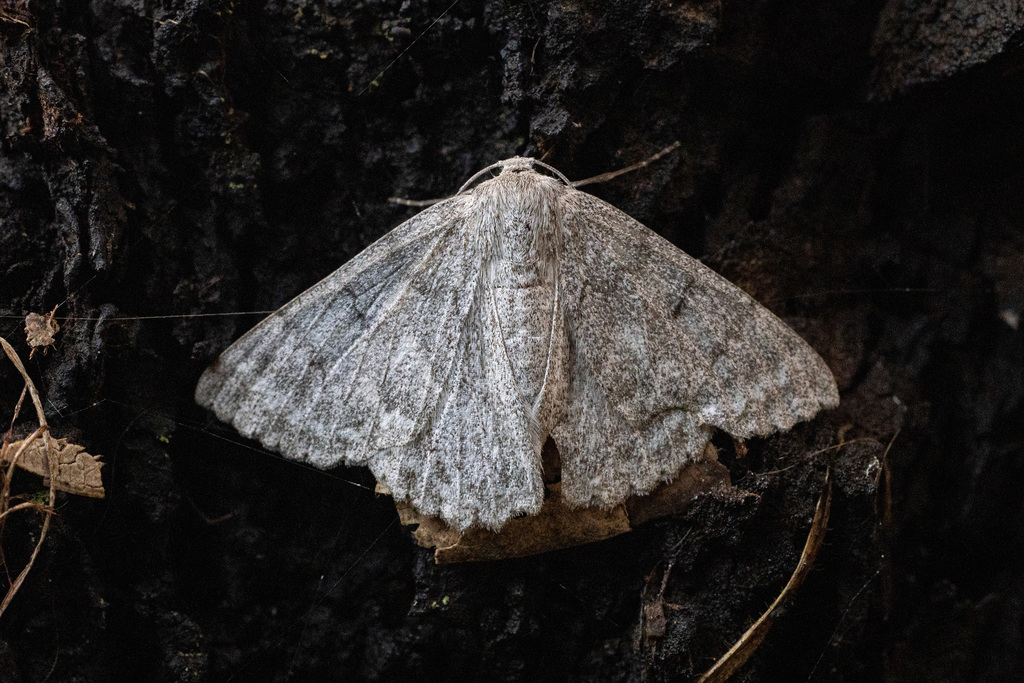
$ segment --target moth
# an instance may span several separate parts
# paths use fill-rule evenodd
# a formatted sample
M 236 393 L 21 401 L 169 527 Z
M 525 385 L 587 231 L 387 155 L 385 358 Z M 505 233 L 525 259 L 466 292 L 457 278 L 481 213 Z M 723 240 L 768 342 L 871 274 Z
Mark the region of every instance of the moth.
M 267 448 L 324 469 L 341 464 L 368 466 L 380 483 L 423 515 L 439 517 L 457 531 L 479 526 L 497 530 L 515 515 L 537 513 L 544 499 L 541 449 L 550 436 L 560 452 L 562 497 L 568 506 L 609 508 L 672 479 L 683 466 L 701 458 L 715 427 L 742 439 L 785 429 L 839 403 L 837 388 L 829 368 L 803 339 L 740 289 L 618 209 L 574 187 L 560 172 L 538 160 L 515 156 L 478 172 L 459 192 L 412 217 L 242 336 L 200 377 L 195 400 Z M 498 168 L 499 174 L 473 187 L 475 180 Z

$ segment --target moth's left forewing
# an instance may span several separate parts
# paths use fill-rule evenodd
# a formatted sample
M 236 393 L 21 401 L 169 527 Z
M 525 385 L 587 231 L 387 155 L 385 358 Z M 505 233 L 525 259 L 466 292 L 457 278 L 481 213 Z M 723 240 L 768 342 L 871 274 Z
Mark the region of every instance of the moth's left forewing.
M 819 410 L 839 403 L 832 373 L 805 341 L 751 297 L 621 211 L 583 192 L 567 192 L 560 269 L 566 332 L 570 342 L 569 383 L 566 400 L 566 417 L 552 433 L 562 455 L 562 478 L 566 499 L 578 505 L 614 505 L 630 494 L 642 494 L 671 477 L 684 464 L 701 458 L 712 429 L 718 427 L 740 437 L 767 434 L 813 416 Z
M 253 438 L 291 458 L 313 462 L 321 466 L 360 461 L 361 457 L 350 449 L 331 442 L 327 430 L 339 424 L 362 424 L 375 407 L 376 400 L 347 401 L 344 390 L 331 374 L 334 367 L 344 370 L 355 359 L 360 367 L 374 367 L 362 360 L 369 339 L 378 335 L 391 318 L 390 312 L 404 300 L 406 284 L 418 278 L 429 279 L 436 262 L 426 257 L 451 239 L 447 236 L 461 219 L 459 202 L 449 201 L 433 206 L 388 233 L 364 251 L 258 324 L 228 348 L 205 372 L 196 387 L 196 402 L 214 411 L 219 418 L 234 425 L 245 436 Z M 340 372 L 344 378 L 354 374 Z
M 496 334 L 496 315 L 482 289 L 488 246 L 480 243 L 479 214 L 471 196 L 459 195 L 418 214 L 242 337 L 205 373 L 196 390 L 197 401 L 237 427 L 240 432 L 289 457 L 326 467 L 342 464 L 366 464 L 398 500 L 407 500 L 424 514 L 439 516 L 456 529 L 477 526 L 497 528 L 518 512 L 537 512 L 544 496 L 528 422 L 511 391 L 511 371 Z

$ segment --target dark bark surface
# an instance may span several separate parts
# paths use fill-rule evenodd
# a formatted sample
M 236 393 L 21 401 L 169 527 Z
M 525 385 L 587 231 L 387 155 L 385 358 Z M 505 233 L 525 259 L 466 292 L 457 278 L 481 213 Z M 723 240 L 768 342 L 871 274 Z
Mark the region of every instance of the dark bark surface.
M 58 514 L 35 569 L 0 623 L 0 681 L 452 680 L 684 681 L 712 664 L 779 593 L 796 564 L 831 457 L 836 490 L 828 535 L 813 572 L 737 680 L 1014 681 L 1024 666 L 1024 511 L 1019 490 L 1024 464 L 1024 202 L 1024 9 L 1010 0 L 849 2 L 400 2 L 4 1 L 0 19 L 0 315 L 0 333 L 27 356 L 20 317 L 61 304 L 57 347 L 27 364 L 44 395 L 53 431 L 106 456 L 104 501 L 61 495 Z M 679 138 L 681 149 L 648 168 L 590 189 L 726 275 L 791 323 L 831 364 L 844 398 L 838 409 L 783 435 L 751 442 L 741 458 L 728 438 L 716 440 L 738 484 L 754 495 L 736 501 L 704 497 L 686 516 L 659 520 L 613 540 L 527 559 L 437 568 L 398 523 L 390 500 L 373 496 L 367 470 L 316 471 L 276 457 L 239 438 L 191 403 L 201 369 L 260 316 L 178 317 L 277 308 L 413 213 L 388 203 L 387 196 L 444 197 L 481 167 L 516 154 L 538 156 L 577 179 L 639 161 Z M 37 519 L 23 514 L 2 530 L 8 573 L 19 571 L 36 538 Z M 7 421 L 21 385 L 10 366 L 0 366 L 0 420 Z M 32 495 L 43 484 L 19 473 L 15 489 Z M 650 622 L 662 607 L 665 633 Z

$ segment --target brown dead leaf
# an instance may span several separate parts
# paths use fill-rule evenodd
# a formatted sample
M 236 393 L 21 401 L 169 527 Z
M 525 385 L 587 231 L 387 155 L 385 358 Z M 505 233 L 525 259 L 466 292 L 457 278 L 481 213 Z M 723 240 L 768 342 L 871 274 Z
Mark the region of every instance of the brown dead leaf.
M 50 438 L 50 446 L 57 461 L 56 488 L 69 493 L 102 499 L 105 495 L 100 470 L 103 464 L 100 460 L 100 456 L 86 453 L 83 446 L 69 443 L 64 439 L 56 439 Z M 17 460 L 17 465 L 28 471 L 43 477 L 45 483 L 49 483 L 50 468 L 47 453 L 47 446 L 43 439 L 34 439 Z M 5 452 L 12 455 L 20 450 L 25 441 L 19 441 L 12 444 Z
M 660 486 L 644 496 L 632 496 L 625 503 L 632 528 L 654 519 L 684 512 L 689 509 L 697 496 L 706 493 L 738 493 L 731 485 L 728 469 L 717 461 L 717 451 L 709 443 L 706 452 L 706 459 L 689 463 L 682 468 L 673 480 Z
M 670 575 L 674 566 L 674 557 L 666 566 L 660 569 L 660 581 L 656 581 L 659 571 L 658 566 L 646 577 L 643 589 L 641 593 L 642 619 L 638 636 L 641 640 L 636 641 L 635 647 L 642 641 L 652 646 L 658 640 L 666 636 L 668 625 L 665 609 L 669 608 L 675 610 L 683 609 L 680 605 L 666 602 L 664 597 Z M 655 592 L 651 587 L 653 583 L 661 583 L 659 589 Z
M 685 465 L 673 481 L 659 487 L 647 495 L 631 497 L 623 504 L 610 509 L 592 508 L 573 508 L 566 505 L 561 497 L 561 483 L 557 481 L 547 484 L 548 494 L 539 513 L 510 520 L 499 532 L 473 527 L 461 533 L 449 527 L 439 518 L 421 515 L 406 501 L 395 501 L 402 525 L 418 525 L 412 534 L 420 547 L 435 548 L 435 563 L 440 564 L 495 560 L 526 556 L 603 540 L 622 534 L 651 519 L 686 512 L 699 494 L 715 491 L 727 492 L 732 490 L 727 469 L 717 461 L 712 447 L 707 459 Z M 387 487 L 377 484 L 377 493 L 391 495 Z
M 29 313 L 25 319 L 25 330 L 27 342 L 31 349 L 30 360 L 38 348 L 42 348 L 46 352 L 55 342 L 54 336 L 61 328 L 54 318 L 57 306 L 50 313 L 43 315 L 35 313 Z
M 560 482 L 548 486 L 548 496 L 538 514 L 512 519 L 498 532 L 473 527 L 461 533 L 451 529 L 439 519 L 421 515 L 405 503 L 397 504 L 401 521 L 405 524 L 419 524 L 413 534 L 421 547 L 435 547 L 435 560 L 437 564 L 493 560 L 530 555 L 605 539 L 629 531 L 629 520 L 624 506 L 620 505 L 610 510 L 569 508 L 562 502 Z

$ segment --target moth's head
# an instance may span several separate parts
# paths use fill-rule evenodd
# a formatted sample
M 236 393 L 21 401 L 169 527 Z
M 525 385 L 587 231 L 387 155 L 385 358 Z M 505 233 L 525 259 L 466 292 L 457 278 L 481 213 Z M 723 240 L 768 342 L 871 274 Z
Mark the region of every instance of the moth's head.
M 543 171 L 547 171 L 567 186 L 572 187 L 571 182 L 561 173 L 556 169 L 548 164 L 538 159 L 517 156 L 497 163 L 495 166 L 502 168 L 501 175 L 505 175 L 522 173 L 527 171 L 544 175 Z
M 533 170 L 535 159 L 528 157 L 513 157 L 498 163 L 502 169 L 502 173 L 512 173 Z
M 540 167 L 549 171 L 567 186 L 571 186 L 570 181 L 562 174 L 551 166 L 539 160 L 527 157 L 513 157 L 491 165 L 474 174 L 460 189 L 457 194 L 464 192 L 477 180 L 489 172 L 498 168 L 502 169 L 499 177 L 529 171 L 534 172 L 536 167 Z

